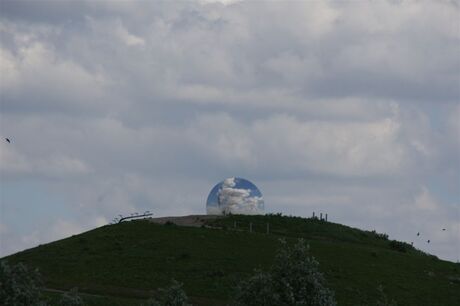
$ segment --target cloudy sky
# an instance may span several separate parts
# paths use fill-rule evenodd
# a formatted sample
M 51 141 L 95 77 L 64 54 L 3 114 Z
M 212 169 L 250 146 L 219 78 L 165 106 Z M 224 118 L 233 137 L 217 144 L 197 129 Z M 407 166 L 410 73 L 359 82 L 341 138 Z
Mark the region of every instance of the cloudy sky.
M 229 177 L 213 187 L 208 196 L 206 204 L 206 210 L 207 214 L 215 215 L 230 214 L 234 214 L 257 215 L 265 213 L 264 206 L 263 196 L 255 185 L 249 181 L 245 179 L 233 177 Z
M 105 1 L 10 1 L 0 0 L 0 86 L 1 118 L 0 169 L 1 173 L 0 256 L 5 255 L 108 223 L 117 215 L 150 210 L 157 216 L 206 213 L 205 201 L 211 188 L 222 179 L 233 176 L 245 177 L 255 183 L 264 195 L 266 211 L 310 217 L 313 211 L 328 213 L 330 220 L 356 227 L 388 233 L 392 239 L 414 242 L 415 246 L 449 260 L 458 261 L 460 249 L 460 11 L 458 1 L 263 2 L 259 1 Z

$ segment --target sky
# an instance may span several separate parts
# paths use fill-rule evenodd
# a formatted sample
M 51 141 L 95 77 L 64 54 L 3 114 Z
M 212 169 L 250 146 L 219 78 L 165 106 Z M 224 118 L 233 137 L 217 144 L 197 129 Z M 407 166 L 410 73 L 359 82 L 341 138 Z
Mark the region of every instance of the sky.
M 390 238 L 414 243 L 415 247 L 447 260 L 458 261 L 460 249 L 460 9 L 457 1 L 316 1 L 294 2 L 266 1 L 0 1 L 0 252 L 0 256 L 6 255 L 107 224 L 116 216 L 149 210 L 156 216 L 206 214 L 206 197 L 214 185 L 226 178 L 235 176 L 250 179 L 264 195 L 265 211 L 307 217 L 314 213 L 327 213 L 330 221 L 389 234 Z
M 206 205 L 206 213 L 210 215 L 234 214 L 257 215 L 261 215 L 265 214 L 263 197 L 259 189 L 254 184 L 247 180 L 242 178 L 230 177 L 215 185 L 210 192 L 207 198 Z

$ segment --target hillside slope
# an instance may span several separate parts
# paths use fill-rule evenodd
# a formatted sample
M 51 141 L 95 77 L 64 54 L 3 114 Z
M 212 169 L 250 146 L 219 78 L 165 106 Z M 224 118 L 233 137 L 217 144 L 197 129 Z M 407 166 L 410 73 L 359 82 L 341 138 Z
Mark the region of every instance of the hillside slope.
M 320 263 L 320 268 L 334 291 L 339 305 L 374 305 L 377 298 L 377 287 L 382 284 L 387 295 L 402 305 L 460 305 L 460 265 L 441 260 L 418 251 L 406 244 L 388 241 L 385 236 L 319 220 L 275 215 L 261 216 L 236 216 L 204 221 L 210 228 L 177 226 L 169 222 L 163 225 L 144 220 L 104 226 L 84 233 L 15 254 L 6 259 L 11 262 L 23 262 L 32 267 L 38 267 L 44 276 L 47 288 L 66 289 L 77 286 L 83 292 L 111 296 L 109 304 L 114 305 L 117 297 L 147 298 L 150 290 L 169 285 L 171 278 L 184 282 L 184 289 L 197 305 L 224 305 L 229 299 L 236 284 L 242 279 L 250 275 L 255 268 L 267 268 L 272 262 L 281 237 L 293 242 L 300 237 L 306 239 L 311 247 L 311 252 Z M 120 299 L 119 305 L 128 304 Z M 253 233 L 249 232 L 251 222 Z

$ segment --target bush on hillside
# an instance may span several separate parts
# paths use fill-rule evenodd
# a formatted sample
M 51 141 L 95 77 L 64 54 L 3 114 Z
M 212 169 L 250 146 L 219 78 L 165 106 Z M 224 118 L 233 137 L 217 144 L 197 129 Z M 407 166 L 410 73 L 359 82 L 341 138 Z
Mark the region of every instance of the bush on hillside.
M 40 301 L 41 295 L 41 289 L 43 285 L 39 271 L 37 269 L 33 270 L 29 270 L 24 264 L 20 263 L 14 265 L 10 265 L 5 261 L 0 261 L 0 305 L 8 306 L 10 305 L 15 306 L 44 305 L 44 303 Z
M 274 263 L 269 272 L 257 272 L 249 279 L 238 286 L 235 301 L 237 305 L 253 306 L 286 306 L 290 305 L 321 306 L 329 306 L 336 305 L 333 292 L 326 287 L 324 276 L 318 269 L 319 264 L 309 253 L 309 247 L 301 238 L 298 243 L 292 247 L 288 247 L 284 240 L 281 241 L 282 245 L 278 251 Z
M 43 288 L 43 283 L 41 275 L 37 269 L 32 270 L 22 263 L 9 265 L 7 261 L 0 261 L 0 305 L 5 306 L 28 306 L 32 305 L 37 306 L 46 306 L 47 302 L 42 298 L 41 291 Z M 78 295 L 77 289 L 75 288 L 63 294 L 57 305 L 62 306 L 78 306 L 85 305 L 83 301 Z
M 389 237 L 388 234 L 384 233 L 379 233 L 374 230 L 373 230 L 370 232 L 375 238 L 387 241 Z M 367 232 L 369 233 L 368 230 Z
M 159 289 L 158 296 L 155 298 L 149 299 L 144 306 L 191 306 L 188 301 L 188 297 L 182 288 L 182 284 L 173 279 L 171 286 L 165 289 Z
M 403 252 L 403 253 L 407 252 L 407 247 L 408 245 L 406 243 L 394 240 L 390 241 L 389 245 L 391 249 L 399 252 Z

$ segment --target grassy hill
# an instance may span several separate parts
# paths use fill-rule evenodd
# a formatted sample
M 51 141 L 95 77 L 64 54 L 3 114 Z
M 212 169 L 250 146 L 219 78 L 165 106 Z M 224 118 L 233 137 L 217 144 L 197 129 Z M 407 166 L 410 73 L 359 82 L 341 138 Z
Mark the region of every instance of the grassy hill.
M 414 249 L 408 244 L 388 240 L 385 235 L 318 220 L 276 215 L 260 216 L 234 216 L 206 221 L 209 227 L 184 227 L 171 224 L 160 225 L 144 220 L 105 226 L 77 235 L 15 254 L 6 258 L 10 263 L 23 262 L 31 267 L 39 267 L 48 288 L 65 290 L 77 286 L 81 292 L 93 294 L 84 296 L 87 303 L 91 305 L 137 305 L 150 295 L 152 290 L 169 285 L 172 278 L 184 283 L 184 288 L 194 304 L 203 305 L 225 305 L 237 283 L 251 274 L 255 268 L 268 268 L 272 262 L 281 237 L 292 243 L 302 237 L 310 244 L 311 252 L 320 263 L 320 270 L 324 273 L 330 287 L 334 290 L 339 305 L 374 305 L 378 295 L 377 287 L 382 284 L 388 297 L 396 301 L 400 305 L 460 305 L 460 265 L 442 260 Z M 252 223 L 253 233 L 249 232 L 249 223 Z M 269 222 L 269 235 L 265 232 Z M 50 299 L 57 293 L 50 292 Z

